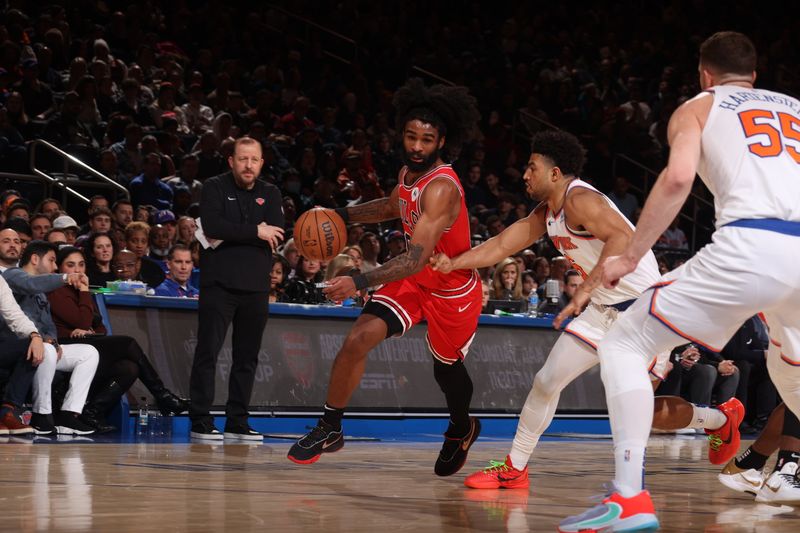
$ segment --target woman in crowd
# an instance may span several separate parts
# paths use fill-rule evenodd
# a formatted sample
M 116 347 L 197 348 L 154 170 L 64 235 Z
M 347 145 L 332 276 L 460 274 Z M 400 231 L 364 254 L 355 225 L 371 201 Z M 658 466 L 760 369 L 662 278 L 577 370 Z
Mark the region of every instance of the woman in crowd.
M 90 236 L 84 244 L 84 252 L 86 259 L 86 272 L 89 278 L 90 285 L 95 286 L 106 287 L 106 282 L 116 280 L 117 276 L 112 267 L 112 261 L 116 250 L 116 246 L 113 240 L 107 233 L 97 233 Z
M 277 253 L 273 253 L 273 266 L 270 275 L 270 287 L 269 302 L 274 303 L 282 300 L 284 296 L 283 294 L 286 283 L 285 283 L 290 269 L 288 261 L 284 257 Z
M 492 299 L 515 300 L 522 300 L 522 284 L 519 266 L 513 257 L 507 257 L 496 265 L 492 280 L 491 295 Z
M 196 229 L 197 229 L 195 219 L 189 216 L 182 216 L 178 219 L 177 226 L 177 242 L 184 244 L 188 246 L 192 243 Z
M 347 246 L 342 250 L 341 254 L 346 254 L 353 258 L 354 263 L 354 267 L 360 271 L 363 259 L 363 254 L 361 249 L 359 245 L 350 245 L 352 246 Z
M 299 303 L 314 304 L 325 302 L 326 300 L 320 289 L 314 285 L 323 280 L 323 275 L 319 261 L 309 259 L 299 255 L 294 277 L 289 281 L 285 292 L 289 302 Z
M 48 294 L 54 321 L 58 330 L 59 342 L 63 344 L 80 343 L 93 345 L 100 352 L 100 361 L 92 385 L 88 402 L 82 413 L 83 422 L 97 429 L 98 434 L 116 430 L 105 422 L 106 415 L 119 401 L 122 396 L 138 378 L 148 389 L 153 396 L 162 414 L 169 416 L 182 413 L 188 409 L 188 401 L 179 397 L 167 389 L 140 346 L 132 337 L 120 335 L 106 335 L 106 331 L 87 285 L 82 285 L 79 290 L 67 285 Z M 58 271 L 65 274 L 86 272 L 85 257 L 79 248 L 65 247 L 59 250 L 57 257 Z

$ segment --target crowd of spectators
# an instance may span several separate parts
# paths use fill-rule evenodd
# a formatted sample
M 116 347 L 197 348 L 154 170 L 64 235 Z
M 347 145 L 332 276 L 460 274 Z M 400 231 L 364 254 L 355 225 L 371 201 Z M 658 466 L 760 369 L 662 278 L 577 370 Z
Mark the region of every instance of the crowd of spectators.
M 29 182 L 4 180 L 0 218 L 23 242 L 38 239 L 82 247 L 92 287 L 120 279 L 142 280 L 159 296 L 197 297 L 199 244 L 194 237 L 197 206 L 205 179 L 225 171 L 235 138 L 246 134 L 262 143 L 265 162 L 261 177 L 281 187 L 288 237 L 298 215 L 313 206 L 336 207 L 382 198 L 392 190 L 401 164 L 391 104 L 393 90 L 412 76 L 464 85 L 477 97 L 482 116 L 477 136 L 457 154 L 448 154 L 464 184 L 474 243 L 496 235 L 533 208 L 521 185 L 530 134 L 554 126 L 576 133 L 589 151 L 583 178 L 605 192 L 628 218 L 636 222 L 647 184 L 640 173 L 614 164 L 617 153 L 657 170 L 666 162 L 666 123 L 674 108 L 697 92 L 696 43 L 726 22 L 751 35 L 760 51 L 758 81 L 788 94 L 799 92 L 792 22 L 782 19 L 777 33 L 769 18 L 780 16 L 746 1 L 719 11 L 709 2 L 662 1 L 643 7 L 633 1 L 535 4 L 518 0 L 487 8 L 476 1 L 454 11 L 451 5 L 413 0 L 402 5 L 357 1 L 323 4 L 301 0 L 286 7 L 349 37 L 343 40 L 272 3 L 243 8 L 226 2 L 109 2 L 29 3 L 0 13 L 0 165 L 8 172 L 29 173 L 30 142 L 40 138 L 75 156 L 129 191 L 129 197 L 103 189 L 86 208 L 65 207 Z M 290 238 L 276 252 L 270 300 L 323 304 L 325 298 L 314 284 L 339 272 L 372 269 L 405 250 L 400 224 L 352 225 L 348 229 L 347 248 L 328 265 L 300 256 Z M 534 289 L 542 299 L 548 279 L 558 283 L 558 306 L 563 307 L 581 279 L 545 240 L 481 273 L 488 299 L 526 299 Z M 675 267 L 708 238 L 698 227 L 711 228 L 713 210 L 708 205 L 688 214 L 696 222 L 690 243 L 686 216 L 677 218 L 660 240 L 659 265 L 663 272 Z M 39 166 L 60 170 L 60 164 L 42 156 Z M 699 183 L 694 192 L 705 199 L 709 193 Z

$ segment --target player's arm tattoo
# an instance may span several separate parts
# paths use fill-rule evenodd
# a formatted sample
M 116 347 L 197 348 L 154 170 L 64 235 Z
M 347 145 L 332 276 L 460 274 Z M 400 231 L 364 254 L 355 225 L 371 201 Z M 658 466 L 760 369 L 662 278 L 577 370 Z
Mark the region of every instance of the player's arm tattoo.
M 350 222 L 356 222 L 369 223 L 378 222 L 394 218 L 390 204 L 391 198 L 387 197 L 348 207 L 347 212 Z
M 410 276 L 418 272 L 425 264 L 427 260 L 423 261 L 423 255 L 424 249 L 422 245 L 410 243 L 407 252 L 392 259 L 378 268 L 364 274 L 368 282 L 368 286 L 375 286 L 383 284 Z

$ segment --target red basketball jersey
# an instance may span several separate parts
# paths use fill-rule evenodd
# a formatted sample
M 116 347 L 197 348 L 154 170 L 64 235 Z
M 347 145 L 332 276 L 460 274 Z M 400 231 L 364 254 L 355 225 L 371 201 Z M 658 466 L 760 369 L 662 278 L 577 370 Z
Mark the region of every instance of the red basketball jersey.
M 463 188 L 457 175 L 450 165 L 445 164 L 433 168 L 410 185 L 405 184 L 407 167 L 401 169 L 399 179 L 399 192 L 400 214 L 407 243 L 411 239 L 416 225 L 422 214 L 424 207 L 421 203 L 424 189 L 428 184 L 437 179 L 446 179 L 454 183 L 461 196 L 459 213 L 454 223 L 444 231 L 434 249 L 434 253 L 443 253 L 452 258 L 472 248 L 468 213 Z M 427 264 L 423 270 L 411 277 L 420 285 L 432 289 L 451 291 L 468 288 L 474 280 L 475 272 L 471 270 L 457 270 L 447 274 L 442 274 L 431 269 Z

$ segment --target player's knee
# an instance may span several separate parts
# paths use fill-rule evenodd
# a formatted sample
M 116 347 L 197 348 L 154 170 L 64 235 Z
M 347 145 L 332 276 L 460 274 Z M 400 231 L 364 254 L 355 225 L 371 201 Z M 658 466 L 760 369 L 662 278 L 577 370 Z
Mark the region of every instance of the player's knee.
M 342 350 L 347 353 L 352 354 L 363 353 L 364 355 L 381 341 L 382 337 L 377 333 L 366 328 L 354 328 L 346 337 Z
M 532 393 L 539 399 L 546 401 L 559 394 L 563 388 L 563 386 L 555 380 L 539 371 L 534 378 L 532 389 Z

